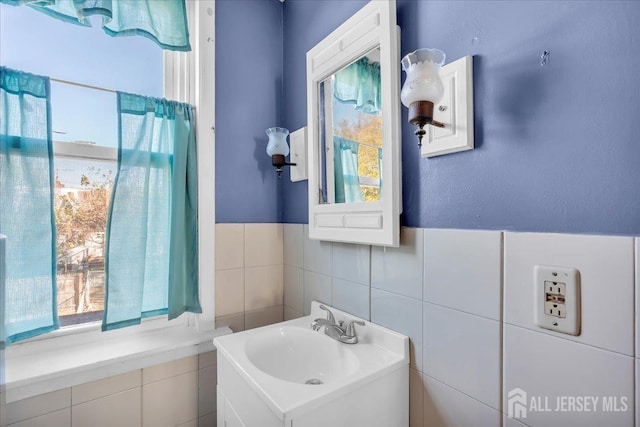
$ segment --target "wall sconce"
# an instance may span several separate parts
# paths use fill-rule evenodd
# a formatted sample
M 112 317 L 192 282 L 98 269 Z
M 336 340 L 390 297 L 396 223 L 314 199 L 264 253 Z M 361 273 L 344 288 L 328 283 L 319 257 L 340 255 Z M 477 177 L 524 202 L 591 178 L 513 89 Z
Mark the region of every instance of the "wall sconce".
M 288 163 L 285 158 L 290 152 L 286 139 L 289 134 L 289 129 L 278 127 L 273 127 L 266 130 L 269 140 L 266 150 L 267 154 L 272 157 L 272 165 L 276 167 L 276 171 L 279 177 L 281 176 L 283 166 L 295 166 L 297 163 Z
M 422 157 L 431 157 L 474 149 L 473 73 L 473 56 L 466 56 L 443 66 L 445 54 L 437 49 L 419 49 L 405 56 L 401 61 L 402 67 L 407 76 L 401 92 L 402 103 L 409 109 L 409 122 L 420 128 L 415 132 Z M 424 136 L 427 142 L 423 146 L 422 141 Z M 432 125 L 425 128 L 427 124 Z
M 445 127 L 443 123 L 433 120 L 434 105 L 440 101 L 444 94 L 444 89 L 440 74 L 440 70 L 445 60 L 445 53 L 440 50 L 426 48 L 417 50 L 406 55 L 401 62 L 403 70 L 407 73 L 407 77 L 401 91 L 401 101 L 409 110 L 409 122 L 419 128 L 415 133 L 419 140 L 418 147 L 422 147 L 422 140 L 426 132 L 423 127 L 428 124 L 439 127 Z

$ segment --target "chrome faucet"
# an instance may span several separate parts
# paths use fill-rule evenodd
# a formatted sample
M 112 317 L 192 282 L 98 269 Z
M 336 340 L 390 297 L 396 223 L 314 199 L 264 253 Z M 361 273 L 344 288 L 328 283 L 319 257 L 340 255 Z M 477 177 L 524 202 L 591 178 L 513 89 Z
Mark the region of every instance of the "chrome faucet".
M 321 304 L 319 307 L 327 312 L 327 318 L 316 318 L 311 324 L 311 328 L 315 331 L 319 331 L 324 326 L 325 334 L 334 339 L 346 344 L 354 344 L 358 342 L 358 339 L 355 327 L 356 324 L 362 326 L 366 325 L 363 321 L 355 320 L 349 320 L 346 324 L 342 321 L 336 322 L 333 313 L 325 306 Z

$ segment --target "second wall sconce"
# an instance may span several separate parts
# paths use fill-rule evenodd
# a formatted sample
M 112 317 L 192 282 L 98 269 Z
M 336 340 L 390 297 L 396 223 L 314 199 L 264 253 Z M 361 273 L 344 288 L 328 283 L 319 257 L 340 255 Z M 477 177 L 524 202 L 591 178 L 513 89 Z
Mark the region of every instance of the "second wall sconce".
M 295 166 L 297 163 L 290 163 L 286 162 L 286 157 L 290 151 L 286 139 L 289 134 L 289 129 L 278 127 L 273 127 L 266 130 L 269 140 L 266 150 L 267 154 L 272 157 L 272 164 L 276 169 L 279 178 L 282 172 L 282 167 L 287 166 Z
M 445 59 L 445 53 L 437 49 L 419 49 L 406 55 L 401 61 L 402 67 L 407 76 L 401 92 L 401 101 L 409 110 L 408 119 L 410 123 L 418 127 L 415 133 L 418 138 L 418 145 L 421 150 L 422 157 L 430 157 L 473 149 L 474 145 L 473 80 L 473 57 L 467 56 L 443 66 Z M 426 135 L 426 144 L 421 143 Z
M 306 127 L 296 130 L 290 134 L 288 129 L 279 127 L 273 127 L 266 130 L 269 140 L 266 149 L 267 154 L 272 157 L 272 164 L 275 168 L 279 178 L 280 177 L 284 166 L 291 166 L 290 178 L 292 182 L 302 181 L 307 179 L 306 162 L 306 147 L 307 143 L 306 136 Z M 291 153 L 290 159 L 296 162 L 287 162 L 285 157 Z M 290 135 L 291 149 L 287 143 L 287 138 Z

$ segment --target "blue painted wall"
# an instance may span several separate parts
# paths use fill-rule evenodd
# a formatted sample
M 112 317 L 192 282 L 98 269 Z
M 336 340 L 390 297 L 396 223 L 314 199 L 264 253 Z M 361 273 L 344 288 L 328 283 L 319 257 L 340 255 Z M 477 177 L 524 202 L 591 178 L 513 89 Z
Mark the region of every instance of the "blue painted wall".
M 398 22 L 402 29 L 401 56 L 420 47 L 438 47 L 445 51 L 449 61 L 470 54 L 475 55 L 475 151 L 422 160 L 418 152 L 412 126 L 403 124 L 403 223 L 409 226 L 448 228 L 472 228 L 583 233 L 640 234 L 640 61 L 638 57 L 640 38 L 640 2 L 593 1 L 581 2 L 430 1 L 398 0 Z M 293 130 L 306 125 L 305 53 L 363 5 L 366 1 L 321 1 L 287 0 L 284 4 L 284 126 Z M 307 222 L 307 183 L 291 183 L 284 181 L 284 222 Z M 548 66 L 540 67 L 540 55 L 545 49 L 551 52 Z M 403 123 L 407 113 L 403 107 Z
M 318 43 L 363 6 L 368 1 L 358 0 L 327 0 L 323 1 L 285 0 L 283 13 L 284 17 L 284 61 L 286 65 L 284 69 L 284 126 L 293 131 L 305 126 L 307 122 L 306 93 L 306 52 Z M 283 172 L 284 208 L 284 222 L 293 223 L 308 223 L 308 202 L 307 181 L 291 183 L 288 171 Z
M 268 140 L 265 131 L 268 127 L 281 126 L 283 121 L 282 92 L 283 59 L 282 4 L 276 0 L 216 0 L 216 7 L 216 215 L 216 223 L 280 222 L 282 218 L 282 180 L 278 180 L 265 150 Z

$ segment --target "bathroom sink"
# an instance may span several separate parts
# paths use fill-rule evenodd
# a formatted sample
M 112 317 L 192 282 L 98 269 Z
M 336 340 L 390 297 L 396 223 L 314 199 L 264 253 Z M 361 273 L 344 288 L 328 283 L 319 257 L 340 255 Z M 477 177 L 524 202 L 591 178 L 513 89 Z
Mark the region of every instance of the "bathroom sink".
M 371 416 L 370 420 L 363 424 L 352 420 L 344 425 L 401 425 L 394 421 L 408 410 L 408 385 L 409 341 L 407 337 L 378 325 L 365 321 L 365 326 L 357 326 L 358 343 L 354 344 L 342 343 L 326 335 L 323 330 L 315 331 L 310 326 L 316 318 L 325 318 L 326 313 L 319 308 L 320 303 L 313 301 L 311 307 L 311 314 L 297 319 L 215 338 L 214 343 L 218 353 L 218 388 L 219 398 L 241 415 L 244 426 L 290 425 L 294 417 L 302 427 L 302 419 L 311 418 L 319 425 L 343 425 L 328 418 L 335 413 L 354 417 Z M 362 320 L 347 313 L 331 308 L 337 321 Z M 379 413 L 370 409 L 372 399 L 382 399 L 388 402 Z M 272 417 L 276 421 L 272 424 L 266 421 Z M 219 409 L 219 421 L 223 414 Z M 396 399 L 401 403 L 391 404 Z
M 248 361 L 263 372 L 276 378 L 296 383 L 315 385 L 324 384 L 348 377 L 356 372 L 360 364 L 349 345 L 342 344 L 325 335 L 300 326 L 281 326 L 274 328 L 269 328 L 249 338 L 246 343 L 246 354 Z

